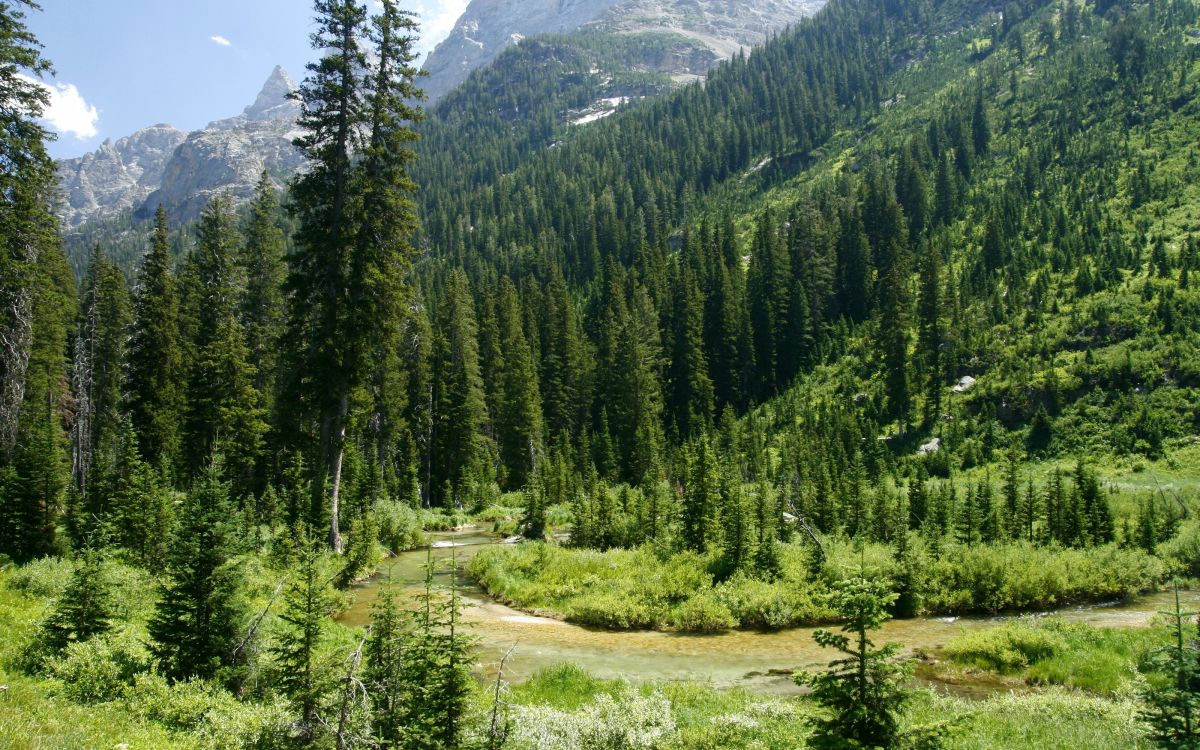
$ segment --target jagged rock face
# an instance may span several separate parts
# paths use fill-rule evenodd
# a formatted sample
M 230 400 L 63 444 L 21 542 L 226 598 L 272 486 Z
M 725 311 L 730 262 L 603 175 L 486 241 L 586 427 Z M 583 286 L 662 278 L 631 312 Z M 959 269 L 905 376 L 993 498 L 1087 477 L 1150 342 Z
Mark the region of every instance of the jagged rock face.
M 627 0 L 604 13 L 594 24 L 607 30 L 619 32 L 674 32 L 702 43 L 723 59 L 731 58 L 741 49 L 748 49 L 765 41 L 770 34 L 815 13 L 825 4 L 825 0 Z
M 143 219 L 153 215 L 159 204 L 164 206 L 173 220 L 188 221 L 198 217 L 203 207 L 218 193 L 228 194 L 236 203 L 251 198 L 262 172 L 266 170 L 280 186 L 304 164 L 304 158 L 291 142 L 298 133 L 295 123 L 301 111 L 299 103 L 287 97 L 296 87 L 286 72 L 277 65 L 254 102 L 236 117 L 210 123 L 205 129 L 191 133 L 175 151 L 163 170 L 160 187 L 147 197 L 135 214 L 135 218 Z
M 139 207 L 160 183 L 166 164 L 175 150 L 186 138 L 186 133 L 161 123 L 115 141 L 107 140 L 95 151 L 81 157 L 59 161 L 57 166 L 63 201 L 60 205 L 60 215 L 66 226 L 74 227 L 91 218 L 110 218 L 129 208 Z
M 430 76 L 422 83 L 431 101 L 435 101 L 466 79 L 473 70 L 492 61 L 507 47 L 528 36 L 545 33 L 567 33 L 587 28 L 628 33 L 667 31 L 679 33 L 704 45 L 720 59 L 727 59 L 743 47 L 748 48 L 765 40 L 770 32 L 781 29 L 819 10 L 826 0 L 473 0 L 449 37 L 431 53 L 425 65 Z M 707 73 L 691 63 L 674 72 L 686 76 Z
M 571 32 L 593 20 L 622 0 L 472 0 L 450 35 L 435 48 L 426 61 L 425 68 L 430 75 L 421 83 L 431 101 L 435 101 L 465 80 L 472 71 L 492 61 L 507 47 L 525 37 L 538 34 Z
M 304 164 L 303 157 L 290 141 L 297 135 L 296 123 L 301 105 L 287 97 L 296 87 L 286 72 L 277 65 L 253 103 L 238 116 L 210 123 L 206 128 L 187 134 L 168 125 L 157 125 L 111 143 L 107 141 L 96 151 L 79 158 L 59 161 L 58 170 L 64 200 L 60 214 L 67 227 L 75 227 L 89 220 L 111 218 L 132 207 L 138 219 L 149 218 L 161 202 L 175 222 L 193 220 L 212 196 L 225 191 L 236 201 L 249 199 L 264 168 L 281 185 Z

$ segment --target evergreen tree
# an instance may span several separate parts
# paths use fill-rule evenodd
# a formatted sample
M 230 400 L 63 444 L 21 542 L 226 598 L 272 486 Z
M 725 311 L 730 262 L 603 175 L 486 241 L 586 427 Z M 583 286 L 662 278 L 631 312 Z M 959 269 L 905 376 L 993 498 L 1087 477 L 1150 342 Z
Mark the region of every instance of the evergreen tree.
M 507 277 L 501 280 L 498 302 L 498 324 L 502 353 L 498 378 L 499 403 L 494 405 L 496 412 L 497 439 L 501 463 L 506 469 L 509 489 L 528 485 L 541 450 L 542 428 L 541 399 L 536 371 L 524 330 L 516 289 Z
M 229 485 L 223 478 L 219 461 L 214 460 L 196 481 L 179 511 L 179 523 L 172 540 L 166 568 L 166 581 L 148 627 L 151 640 L 150 648 L 164 674 L 174 681 L 194 677 L 211 678 L 233 663 L 234 651 L 241 634 L 245 613 L 239 590 L 240 575 L 233 563 L 236 552 L 236 514 L 229 499 Z
M 457 560 L 452 556 L 449 562 L 451 577 L 449 590 L 445 593 L 434 590 L 432 558 L 427 564 L 424 589 L 418 597 L 418 608 L 411 614 L 412 621 L 408 636 L 403 646 L 403 678 L 407 689 L 399 724 L 404 727 L 403 747 L 419 750 L 456 750 L 464 745 L 467 713 L 472 695 L 473 681 L 470 670 L 475 650 L 475 639 L 463 633 L 462 604 L 455 578 Z
M 940 417 L 943 388 L 943 359 L 942 348 L 943 342 L 941 272 L 941 252 L 931 244 L 927 243 L 919 266 L 920 286 L 917 308 L 918 322 L 917 350 L 921 365 L 923 386 L 926 394 L 925 407 L 926 422 Z
M 454 493 L 466 487 L 467 482 L 481 477 L 488 451 L 487 439 L 483 432 L 487 419 L 487 411 L 478 353 L 478 330 L 467 277 L 460 269 L 451 273 L 439 311 L 439 329 L 434 352 L 434 387 L 433 488 L 437 501 L 448 503 L 453 499 L 440 490 L 448 485 Z
M 675 432 L 679 438 L 685 440 L 712 426 L 714 406 L 714 391 L 703 341 L 704 301 L 699 286 L 691 269 L 684 266 L 677 273 L 672 314 L 672 346 L 669 379 L 669 413 L 673 415 Z
M 21 413 L 26 399 L 25 389 L 35 335 L 35 300 L 41 275 L 42 253 L 58 247 L 58 225 L 52 211 L 57 185 L 56 169 L 44 146 L 51 136 L 38 120 L 49 103 L 49 93 L 38 80 L 53 72 L 50 62 L 42 57 L 40 43 L 27 27 L 25 9 L 39 9 L 33 1 L 15 0 L 0 6 L 0 202 L 0 312 L 0 403 L 0 468 L 10 463 L 17 440 Z
M 301 540 L 302 549 L 298 561 L 298 570 L 286 590 L 281 618 L 284 626 L 271 651 L 279 674 L 278 687 L 290 702 L 296 714 L 301 737 L 310 741 L 319 733 L 319 709 L 324 698 L 332 685 L 331 675 L 322 653 L 328 620 L 334 605 L 328 579 L 323 570 L 320 555 L 309 540 Z
M 681 541 L 685 548 L 702 554 L 707 551 L 710 539 L 714 532 L 717 518 L 720 511 L 721 489 L 721 477 L 717 470 L 717 460 L 707 439 L 700 439 L 689 462 L 688 478 L 683 495 Z M 743 540 L 746 530 L 742 529 L 739 534 L 739 542 Z M 736 499 L 741 502 L 740 487 Z
M 119 268 L 108 260 L 98 244 L 90 261 L 80 300 L 77 330 L 73 347 L 72 390 L 75 400 L 75 412 L 72 430 L 72 464 L 75 487 L 81 496 L 86 496 L 95 453 L 111 453 L 111 445 L 121 422 L 122 381 L 124 377 L 126 338 L 132 320 L 128 290 Z M 109 471 L 112 467 L 101 467 L 101 471 Z
M 81 643 L 106 633 L 111 629 L 115 609 L 105 568 L 105 561 L 97 550 L 90 546 L 85 549 L 76 562 L 70 580 L 43 626 L 43 631 L 46 645 L 55 651 L 62 651 L 71 643 Z
M 134 294 L 133 325 L 128 345 L 127 399 L 132 421 L 144 459 L 153 466 L 170 465 L 176 460 L 180 446 L 180 435 L 183 404 L 184 365 L 179 324 L 179 312 L 176 285 L 170 269 L 169 240 L 166 211 L 160 205 L 155 216 L 155 225 L 152 245 L 142 264 Z
M 37 253 L 31 298 L 31 332 L 21 393 L 23 399 L 16 428 L 17 441 L 9 456 L 0 461 L 0 550 L 19 561 L 53 553 L 57 547 L 57 524 L 69 478 L 67 459 L 67 436 L 63 427 L 69 407 L 68 331 L 75 295 L 71 273 L 60 245 L 48 244 Z
M 248 355 L 247 362 L 255 371 L 254 388 L 259 400 L 257 405 L 263 414 L 270 415 L 273 411 L 278 354 L 284 329 L 285 313 L 283 290 L 286 274 L 284 234 L 280 228 L 280 210 L 275 187 L 265 170 L 256 187 L 255 197 L 250 205 L 250 219 L 245 231 L 245 242 L 239 259 L 245 282 L 245 288 L 240 302 L 239 319 L 243 328 Z
M 236 261 L 239 244 L 229 199 L 218 195 L 203 211 L 199 227 L 199 241 L 195 252 L 200 306 L 193 346 L 195 354 L 188 380 L 186 434 L 187 438 L 186 455 L 189 468 L 195 474 L 219 448 L 229 456 L 225 465 L 235 493 L 240 497 L 251 491 L 255 465 L 266 428 L 260 405 L 261 398 L 254 388 L 255 373 L 236 312 L 245 287 Z
M 899 725 L 899 718 L 910 696 L 903 685 L 912 672 L 911 662 L 898 660 L 900 646 L 894 643 L 877 648 L 869 636 L 889 618 L 888 611 L 898 598 L 880 583 L 857 578 L 836 585 L 832 604 L 846 622 L 840 634 L 818 629 L 813 638 L 821 646 L 838 650 L 846 656 L 831 662 L 826 672 L 801 674 L 796 681 L 812 688 L 814 700 L 825 709 L 826 714 L 811 720 L 815 732 L 809 743 L 815 748 L 899 748 L 905 736 Z
M 383 747 L 399 747 L 404 736 L 403 717 L 408 688 L 404 680 L 406 628 L 407 623 L 396 603 L 395 594 L 386 589 L 372 606 L 371 629 L 365 645 L 366 666 L 363 677 L 371 705 L 371 724 L 374 736 Z
M 1147 706 L 1141 711 L 1141 718 L 1149 725 L 1151 739 L 1158 747 L 1176 750 L 1195 750 L 1200 747 L 1200 657 L 1193 639 L 1188 637 L 1184 627 L 1196 614 L 1182 611 L 1176 586 L 1174 611 L 1160 613 L 1168 619 L 1174 642 L 1168 646 L 1157 649 L 1151 656 L 1150 663 L 1162 677 L 1162 683 L 1149 682 L 1141 691 Z
M 385 349 L 395 347 L 404 316 L 404 279 L 412 252 L 408 240 L 416 226 L 411 194 L 416 190 L 406 169 L 414 158 L 412 125 L 421 115 L 409 102 L 421 95 L 415 85 L 413 18 L 388 1 L 368 29 L 366 9 L 353 0 L 315 0 L 317 30 L 311 37 L 322 58 L 308 66 L 309 73 L 297 96 L 303 107 L 299 124 L 304 133 L 296 142 L 311 165 L 292 185 L 292 210 L 300 221 L 295 251 L 289 259 L 289 328 L 292 407 L 315 425 L 317 442 L 313 504 L 322 504 L 330 526 L 329 543 L 339 554 L 342 546 L 339 502 L 352 391 L 370 378 Z M 374 43 L 370 56 L 363 44 L 368 40 Z

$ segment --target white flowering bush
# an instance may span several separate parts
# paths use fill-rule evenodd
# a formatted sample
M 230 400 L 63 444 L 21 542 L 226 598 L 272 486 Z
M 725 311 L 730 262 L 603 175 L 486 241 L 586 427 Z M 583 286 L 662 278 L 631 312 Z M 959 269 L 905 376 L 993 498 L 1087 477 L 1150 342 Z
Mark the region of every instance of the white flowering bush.
M 512 730 L 507 747 L 519 750 L 653 750 L 664 745 L 676 729 L 670 702 L 658 691 L 647 697 L 627 689 L 616 697 L 602 694 L 592 703 L 576 711 L 565 711 L 542 706 L 515 706 L 512 717 Z

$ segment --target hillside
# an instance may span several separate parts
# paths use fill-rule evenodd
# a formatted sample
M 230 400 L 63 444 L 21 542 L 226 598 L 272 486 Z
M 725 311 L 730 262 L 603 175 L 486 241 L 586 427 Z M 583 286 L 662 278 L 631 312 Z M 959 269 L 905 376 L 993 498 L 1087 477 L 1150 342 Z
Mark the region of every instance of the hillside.
M 474 45 L 488 59 L 426 112 L 416 106 L 415 19 L 389 0 L 374 6 L 319 2 L 312 43 L 321 58 L 299 90 L 303 119 L 280 71 L 245 114 L 186 137 L 156 129 L 86 160 L 93 204 L 113 200 L 108 217 L 69 229 L 68 258 L 55 233 L 53 171 L 35 123 L 38 89 L 29 89 L 13 137 L 26 136 L 0 191 L 0 235 L 13 250 L 0 263 L 0 627 L 0 677 L 15 697 L 0 704 L 0 744 L 214 748 L 421 748 L 695 750 L 718 748 L 1174 748 L 1200 742 L 1192 716 L 1200 683 L 1200 644 L 1191 642 L 1200 556 L 1200 4 L 1194 0 L 835 0 L 743 53 L 738 36 L 799 6 L 780 2 L 473 3 L 442 57 Z M 295 133 L 296 174 L 289 184 L 235 169 L 236 201 L 207 175 L 256 136 L 283 145 Z M 534 10 L 543 34 L 506 42 Z M 177 210 L 134 224 L 158 195 Z

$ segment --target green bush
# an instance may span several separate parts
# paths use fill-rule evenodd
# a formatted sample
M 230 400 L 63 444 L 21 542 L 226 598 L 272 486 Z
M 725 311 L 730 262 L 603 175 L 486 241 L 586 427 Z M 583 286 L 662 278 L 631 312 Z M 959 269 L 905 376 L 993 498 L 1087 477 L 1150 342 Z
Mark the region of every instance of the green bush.
M 675 609 L 671 616 L 671 625 L 680 631 L 703 633 L 713 633 L 725 631 L 738 626 L 738 620 L 713 592 L 703 591 L 691 597 Z
M 149 655 L 140 640 L 128 632 L 124 631 L 69 645 L 62 656 L 50 659 L 46 664 L 47 675 L 60 681 L 62 693 L 74 701 L 82 703 L 98 703 L 111 701 L 122 697 L 126 689 L 133 684 L 137 675 L 149 669 Z
M 1200 521 L 1190 519 L 1180 525 L 1179 530 L 1173 538 L 1159 545 L 1157 551 L 1160 556 L 1168 561 L 1176 570 L 1190 577 L 1200 577 Z
M 74 565 L 70 560 L 59 557 L 46 557 L 29 562 L 11 572 L 8 578 L 8 585 L 14 589 L 36 597 L 49 598 L 57 598 L 65 588 L 74 569 Z
M 586 625 L 619 630 L 655 628 L 660 624 L 660 619 L 644 601 L 627 596 L 620 592 L 612 591 L 599 591 L 581 595 L 571 600 L 567 613 L 567 620 Z
M 1023 625 L 1010 625 L 996 628 L 966 633 L 954 639 L 945 648 L 946 655 L 955 662 L 990 670 L 1003 674 L 1010 674 L 1024 669 L 1034 663 L 1050 657 L 1063 648 L 1065 644 L 1062 638 L 1047 630 Z
M 284 704 L 240 701 L 218 685 L 202 681 L 192 681 L 170 684 L 158 674 L 146 673 L 137 676 L 133 684 L 127 691 L 127 703 L 130 712 L 138 717 L 159 723 L 177 731 L 186 732 L 200 739 L 204 747 L 213 750 L 268 750 L 287 747 L 287 733 L 290 716 Z
M 960 613 L 1052 608 L 1082 602 L 1129 597 L 1154 588 L 1166 578 L 1167 569 L 1163 562 L 1139 550 L 1121 549 L 1113 545 L 1088 549 L 1040 548 L 1025 542 L 1001 545 L 954 546 L 927 567 L 925 594 L 926 605 L 931 611 Z
M 422 517 L 420 512 L 405 503 L 390 500 L 377 503 L 374 511 L 378 524 L 378 537 L 381 544 L 393 554 L 418 548 L 428 542 L 422 528 Z

